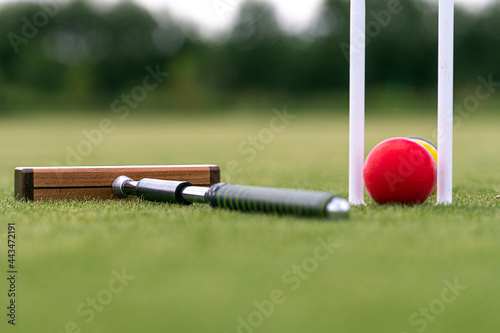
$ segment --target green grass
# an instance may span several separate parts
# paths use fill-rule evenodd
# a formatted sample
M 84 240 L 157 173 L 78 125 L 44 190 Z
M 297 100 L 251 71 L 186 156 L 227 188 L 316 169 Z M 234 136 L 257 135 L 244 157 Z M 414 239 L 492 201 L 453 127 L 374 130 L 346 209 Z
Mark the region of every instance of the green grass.
M 437 302 L 446 286 L 444 281 L 457 279 L 468 288 L 427 325 L 425 332 L 498 332 L 500 328 L 497 318 L 500 307 L 500 245 L 499 201 L 495 197 L 500 191 L 498 128 L 500 117 L 477 113 L 456 129 L 454 194 L 455 204 L 447 207 L 434 207 L 435 197 L 419 207 L 377 206 L 367 197 L 368 207 L 353 208 L 350 220 L 340 222 L 244 214 L 217 210 L 201 205 L 186 207 L 140 202 L 82 202 L 20 203 L 13 200 L 13 171 L 16 166 L 43 166 L 66 162 L 65 146 L 75 147 L 83 139 L 82 130 L 96 128 L 101 118 L 68 116 L 29 119 L 12 117 L 0 120 L 0 221 L 1 271 L 6 272 L 6 241 L 7 221 L 16 222 L 18 258 L 18 332 L 64 332 L 66 323 L 73 321 L 85 332 L 237 332 L 239 317 L 246 318 L 256 310 L 254 301 L 269 300 L 272 290 L 280 289 L 286 299 L 258 328 L 240 332 L 423 332 L 423 323 L 412 326 L 408 320 L 414 312 Z M 227 180 L 229 171 L 237 163 L 240 169 L 229 173 L 233 183 L 335 191 L 347 196 L 348 125 L 346 116 L 300 114 L 250 161 L 238 152 L 238 145 L 269 125 L 273 114 L 254 116 L 250 113 L 199 119 L 133 114 L 126 121 L 105 113 L 117 126 L 80 164 L 88 165 L 171 164 L 211 163 L 220 165 Z M 435 126 L 434 116 L 382 117 L 369 116 L 367 120 L 367 150 L 388 137 L 416 135 L 431 137 Z M 123 270 L 136 277 L 89 323 L 76 312 L 79 305 L 108 287 L 113 271 Z M 319 244 L 318 237 L 338 245 L 331 255 L 312 269 L 307 279 L 289 280 L 292 266 L 309 262 Z M 6 278 L 0 282 L 2 333 L 6 326 Z

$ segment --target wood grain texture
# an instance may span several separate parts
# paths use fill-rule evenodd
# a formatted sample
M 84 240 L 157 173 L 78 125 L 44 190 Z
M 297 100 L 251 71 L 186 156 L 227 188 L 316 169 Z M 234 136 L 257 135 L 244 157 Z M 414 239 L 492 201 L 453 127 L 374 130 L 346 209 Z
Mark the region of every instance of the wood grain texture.
M 114 179 L 122 175 L 138 180 L 145 178 L 180 181 L 187 181 L 197 186 L 209 186 L 220 182 L 220 170 L 218 166 L 212 165 L 181 165 L 177 166 L 128 166 L 106 167 L 78 167 L 44 168 L 15 168 L 15 197 L 20 200 L 33 201 L 59 200 L 94 199 L 102 200 L 111 199 L 118 199 L 112 194 L 111 185 Z
M 137 197 L 131 197 L 123 199 L 117 197 L 113 195 L 111 188 L 73 188 L 69 189 L 65 188 L 56 188 L 52 189 L 34 189 L 33 196 L 33 201 L 50 201 L 73 200 L 137 200 Z

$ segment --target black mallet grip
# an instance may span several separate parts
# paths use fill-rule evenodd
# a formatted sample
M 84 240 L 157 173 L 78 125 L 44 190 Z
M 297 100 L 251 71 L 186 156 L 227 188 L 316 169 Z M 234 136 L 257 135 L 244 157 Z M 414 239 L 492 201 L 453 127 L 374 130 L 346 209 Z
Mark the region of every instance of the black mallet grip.
M 327 208 L 328 204 L 336 197 L 333 193 L 269 188 L 244 186 L 228 184 L 216 184 L 211 187 L 205 195 L 205 200 L 213 207 L 249 212 L 272 213 L 282 215 L 311 216 L 326 217 L 328 213 Z

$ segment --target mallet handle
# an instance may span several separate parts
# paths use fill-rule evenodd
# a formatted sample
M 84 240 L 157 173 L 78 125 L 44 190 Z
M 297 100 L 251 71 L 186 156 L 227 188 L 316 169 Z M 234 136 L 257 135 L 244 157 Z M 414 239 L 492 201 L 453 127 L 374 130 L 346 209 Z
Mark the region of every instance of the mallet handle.
M 333 193 L 258 187 L 244 186 L 218 183 L 208 188 L 191 186 L 191 183 L 150 179 L 143 179 L 137 182 L 125 176 L 120 176 L 113 183 L 114 194 L 120 197 L 135 195 L 145 200 L 183 204 L 189 204 L 193 202 L 209 204 L 213 207 L 249 212 L 272 213 L 282 215 L 309 216 L 332 218 L 339 218 L 348 216 L 350 208 L 346 199 L 336 197 Z

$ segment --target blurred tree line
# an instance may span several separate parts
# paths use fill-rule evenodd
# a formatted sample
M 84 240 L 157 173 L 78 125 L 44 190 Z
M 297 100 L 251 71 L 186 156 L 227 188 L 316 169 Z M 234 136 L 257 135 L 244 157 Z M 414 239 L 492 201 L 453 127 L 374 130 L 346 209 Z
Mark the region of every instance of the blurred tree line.
M 219 38 L 203 38 L 199 27 L 173 18 L 167 14 L 154 18 L 150 12 L 129 1 L 105 8 L 77 0 L 61 5 L 54 0 L 40 3 L 20 2 L 0 7 L 0 112 L 25 108 L 43 109 L 72 106 L 76 108 L 108 108 L 114 100 L 144 84 L 147 68 L 170 73 L 156 89 L 136 90 L 136 94 L 147 94 L 148 98 L 140 98 L 144 107 L 156 109 L 201 109 L 238 105 L 250 105 L 263 101 L 276 104 L 294 101 L 346 104 L 349 81 L 349 0 L 326 0 L 323 9 L 309 27 L 297 33 L 290 33 L 279 24 L 274 7 L 262 2 L 247 2 L 243 4 L 231 29 Z M 367 3 L 367 88 L 371 95 L 380 96 L 386 93 L 412 100 L 434 101 L 437 82 L 437 6 L 420 0 L 372 0 Z M 478 76 L 492 75 L 500 81 L 500 5 L 493 5 L 486 10 L 472 13 L 456 8 L 456 91 L 465 91 L 476 86 Z

